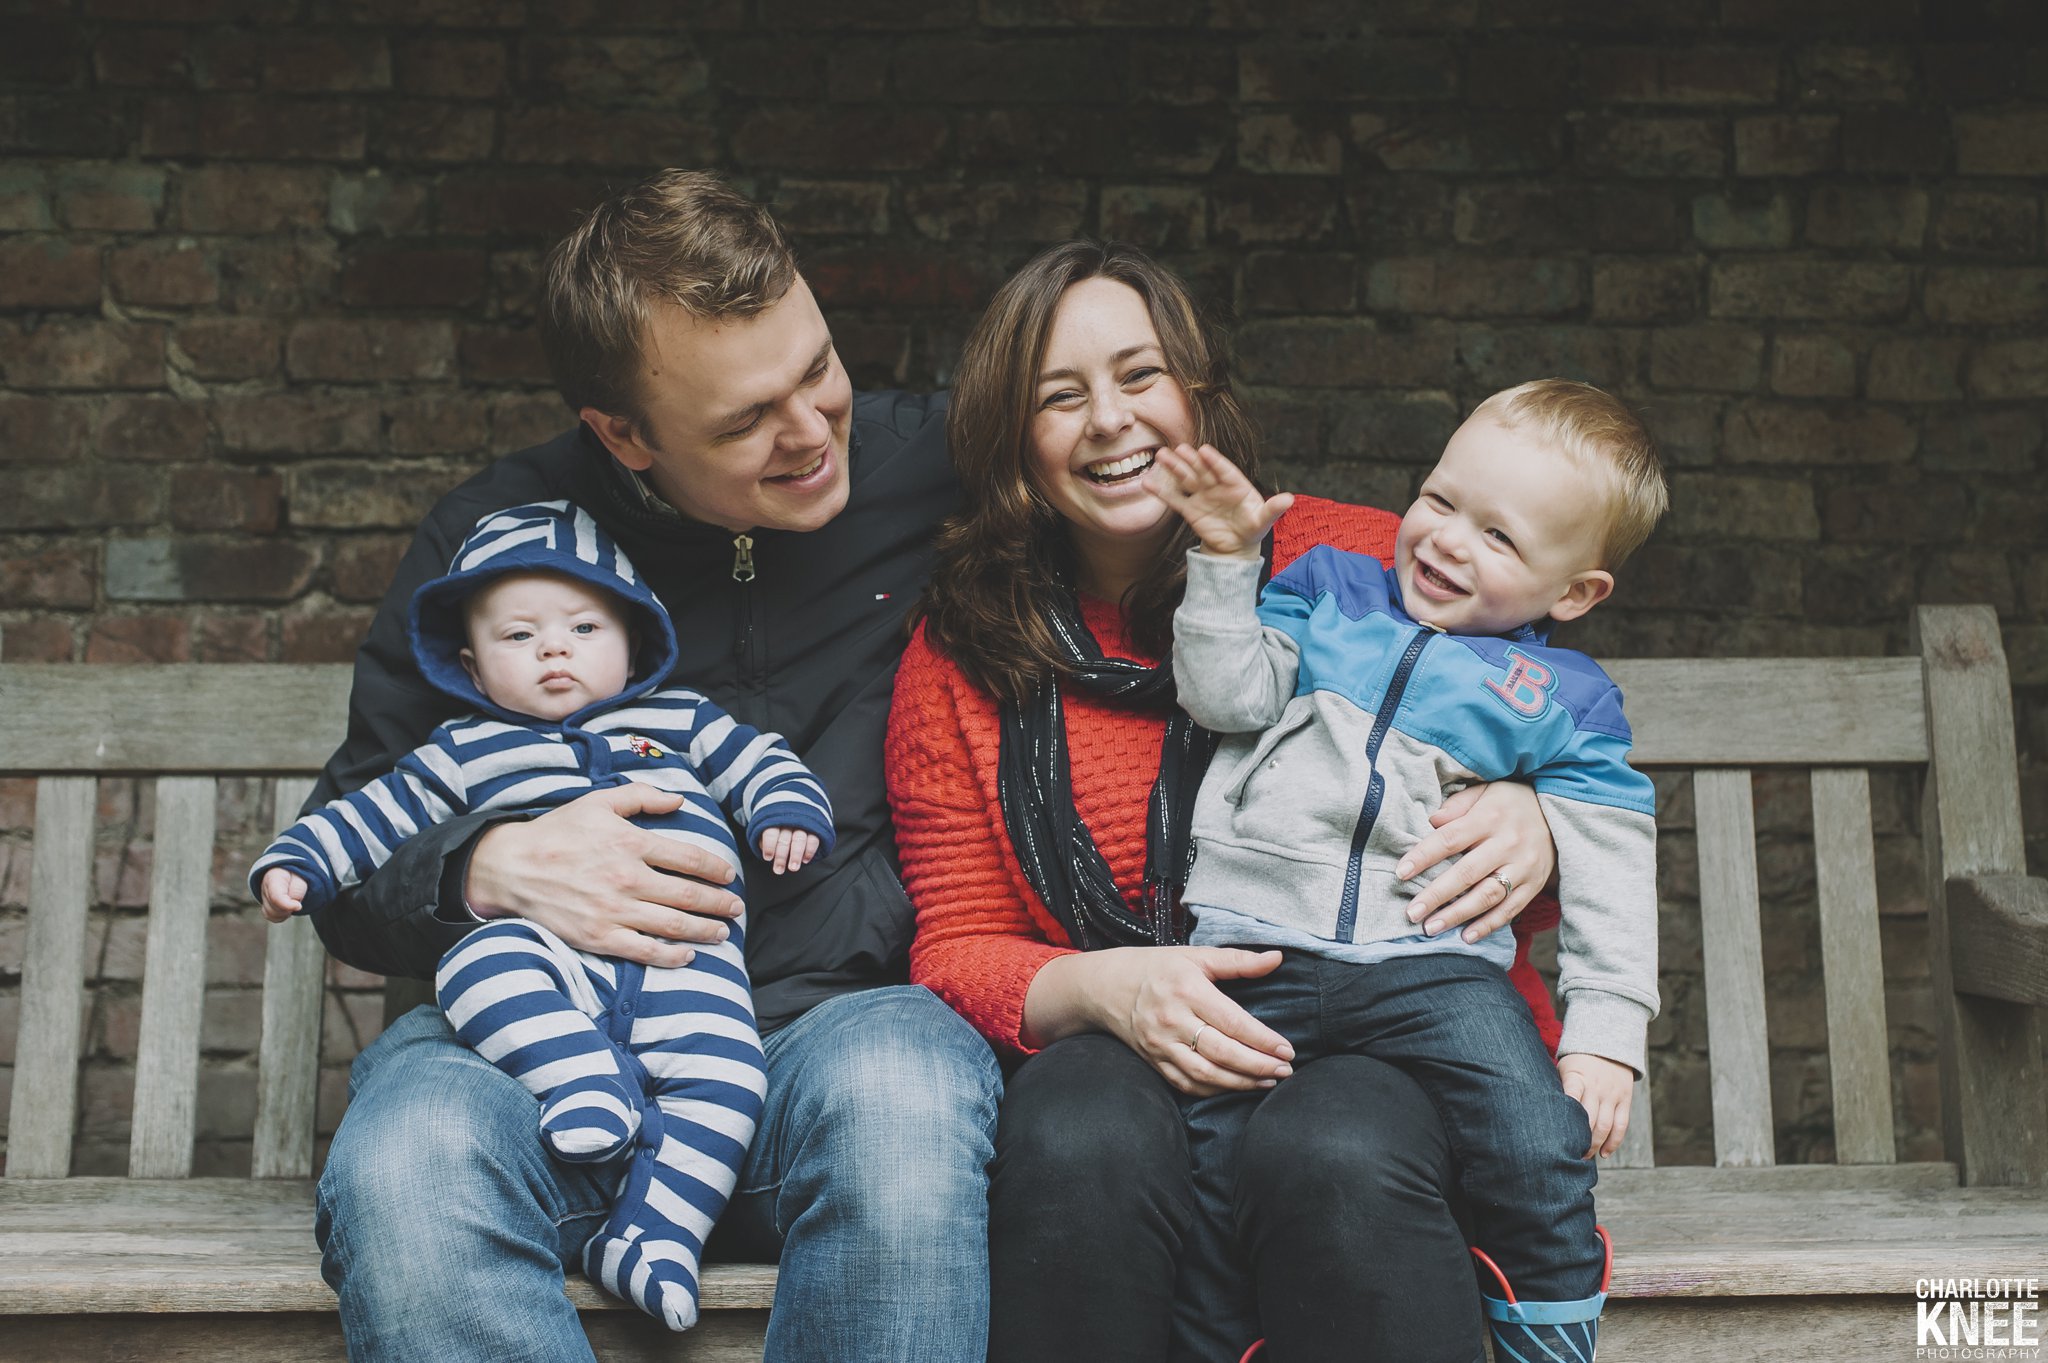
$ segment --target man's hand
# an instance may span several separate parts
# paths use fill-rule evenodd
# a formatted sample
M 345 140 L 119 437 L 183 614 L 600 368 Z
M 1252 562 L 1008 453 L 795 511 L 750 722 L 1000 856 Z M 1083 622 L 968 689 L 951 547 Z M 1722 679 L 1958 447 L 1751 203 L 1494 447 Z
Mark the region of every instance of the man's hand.
M 1628 1066 L 1592 1054 L 1572 1053 L 1559 1057 L 1557 1066 L 1565 1093 L 1586 1108 L 1591 1129 L 1591 1145 L 1582 1158 L 1613 1154 L 1620 1146 L 1627 1130 L 1632 1102 L 1634 1073 Z
M 695 957 L 686 943 L 714 943 L 727 938 L 726 920 L 739 916 L 742 901 L 724 886 L 734 879 L 734 870 L 718 855 L 627 822 L 634 815 L 670 813 L 681 806 L 682 796 L 635 782 L 586 794 L 531 821 L 496 825 L 479 838 L 469 866 L 465 896 L 481 916 L 517 916 L 549 929 L 570 946 L 649 965 L 679 967 Z
M 263 877 L 259 886 L 263 916 L 272 924 L 282 923 L 301 910 L 308 885 L 303 877 L 280 866 L 273 866 Z
M 758 850 L 763 860 L 769 863 L 774 874 L 780 875 L 800 869 L 816 856 L 820 843 L 816 835 L 801 828 L 782 827 L 765 829 L 761 835 Z
M 1153 465 L 1143 474 L 1142 485 L 1179 514 L 1195 532 L 1205 553 L 1226 557 L 1250 557 L 1259 553 L 1266 532 L 1292 504 L 1293 495 L 1284 493 L 1265 499 L 1242 471 L 1211 445 L 1195 448 L 1185 444 L 1157 449 Z

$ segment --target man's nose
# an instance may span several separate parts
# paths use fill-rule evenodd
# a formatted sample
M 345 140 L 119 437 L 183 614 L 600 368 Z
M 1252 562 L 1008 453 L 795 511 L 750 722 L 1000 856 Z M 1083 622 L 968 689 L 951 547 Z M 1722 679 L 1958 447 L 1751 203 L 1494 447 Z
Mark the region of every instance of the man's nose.
M 795 419 L 788 429 L 790 438 L 788 442 L 793 448 L 803 450 L 815 449 L 829 438 L 831 427 L 830 421 L 817 405 L 800 394 L 793 414 Z

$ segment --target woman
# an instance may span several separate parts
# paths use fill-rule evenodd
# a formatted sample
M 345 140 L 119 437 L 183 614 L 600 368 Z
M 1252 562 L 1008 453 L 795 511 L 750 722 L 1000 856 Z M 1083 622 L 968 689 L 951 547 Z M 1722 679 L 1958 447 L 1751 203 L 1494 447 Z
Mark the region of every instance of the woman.
M 1215 741 L 1174 709 L 1166 655 L 1191 535 L 1139 481 L 1159 445 L 1201 441 L 1223 448 L 1256 479 L 1251 428 L 1231 393 L 1225 359 L 1179 280 L 1135 250 L 1082 242 L 1047 250 L 1000 289 L 964 352 L 948 427 L 966 506 L 944 531 L 921 621 L 898 675 L 888 772 L 904 881 L 920 914 L 911 970 L 1020 1064 L 1005 1095 L 991 1175 L 991 1359 L 1236 1359 L 1264 1325 L 1278 1356 L 1472 1360 L 1482 1335 L 1463 1244 L 1446 1204 L 1448 1141 L 1419 1089 L 1392 1068 L 1356 1058 L 1324 1061 L 1292 1077 L 1287 1044 L 1231 1001 L 1219 982 L 1271 970 L 1278 954 L 1188 947 L 1177 893 L 1189 860 L 1188 809 Z M 1530 792 L 1503 785 L 1461 803 L 1403 874 L 1464 851 L 1425 896 L 1430 922 L 1489 932 L 1519 912 L 1551 873 L 1550 841 Z M 1320 542 L 1389 555 L 1396 516 L 1300 497 L 1273 532 L 1276 565 Z M 1241 1092 L 1221 1135 L 1191 1138 L 1182 1110 L 1192 1097 Z M 1554 1040 L 1548 997 L 1518 952 L 1519 983 Z M 1236 1210 L 1233 1225 L 1197 1213 L 1203 1197 Z

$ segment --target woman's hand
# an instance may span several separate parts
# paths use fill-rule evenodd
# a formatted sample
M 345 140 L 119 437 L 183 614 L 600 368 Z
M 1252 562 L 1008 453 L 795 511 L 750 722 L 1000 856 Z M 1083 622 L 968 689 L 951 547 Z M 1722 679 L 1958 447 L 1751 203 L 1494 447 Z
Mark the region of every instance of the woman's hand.
M 1463 940 L 1475 943 L 1513 920 L 1548 883 L 1555 868 L 1555 846 L 1533 789 L 1518 782 L 1498 781 L 1464 789 L 1447 800 L 1431 818 L 1435 831 L 1418 842 L 1396 866 L 1397 877 L 1410 879 L 1455 853 L 1463 857 L 1416 895 L 1407 915 L 1431 936 L 1464 923 Z
M 1083 1031 L 1105 1031 L 1117 1037 L 1151 1065 L 1178 1091 L 1197 1096 L 1268 1087 L 1291 1074 L 1292 1048 L 1284 1039 L 1218 990 L 1216 980 L 1260 976 L 1280 965 L 1280 952 L 1182 946 L 1116 948 L 1058 957 L 1040 969 L 1026 998 L 1026 1031 L 1038 1045 Z
M 696 954 L 686 943 L 716 943 L 729 935 L 725 921 L 741 913 L 741 900 L 725 887 L 733 878 L 732 868 L 716 854 L 629 823 L 631 815 L 673 813 L 682 797 L 638 782 L 589 793 L 529 821 L 495 825 L 479 838 L 469 864 L 466 895 L 481 917 L 514 915 L 545 927 L 572 947 L 652 966 L 685 966 Z

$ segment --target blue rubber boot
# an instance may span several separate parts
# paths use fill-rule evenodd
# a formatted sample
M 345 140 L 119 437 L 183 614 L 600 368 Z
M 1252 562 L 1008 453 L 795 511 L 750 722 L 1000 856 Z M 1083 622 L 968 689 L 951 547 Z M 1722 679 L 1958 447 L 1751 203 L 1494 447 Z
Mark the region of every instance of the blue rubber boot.
M 1577 1301 L 1518 1301 L 1505 1277 L 1491 1259 L 1476 1248 L 1471 1251 L 1496 1281 L 1503 1297 L 1495 1297 L 1482 1290 L 1481 1299 L 1493 1350 L 1494 1363 L 1592 1363 L 1596 1355 L 1599 1321 L 1603 1311 L 1612 1269 L 1612 1243 L 1604 1227 L 1595 1227 L 1603 1243 L 1605 1262 L 1599 1292 Z

